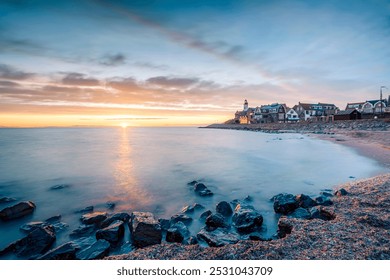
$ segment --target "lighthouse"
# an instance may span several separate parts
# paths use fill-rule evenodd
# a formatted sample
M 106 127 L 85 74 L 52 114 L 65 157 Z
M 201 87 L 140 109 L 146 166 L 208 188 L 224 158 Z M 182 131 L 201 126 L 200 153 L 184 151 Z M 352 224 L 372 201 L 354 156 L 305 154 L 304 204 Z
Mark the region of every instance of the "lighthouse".
M 243 107 L 243 111 L 246 111 L 244 112 L 248 111 L 248 101 L 245 99 Z

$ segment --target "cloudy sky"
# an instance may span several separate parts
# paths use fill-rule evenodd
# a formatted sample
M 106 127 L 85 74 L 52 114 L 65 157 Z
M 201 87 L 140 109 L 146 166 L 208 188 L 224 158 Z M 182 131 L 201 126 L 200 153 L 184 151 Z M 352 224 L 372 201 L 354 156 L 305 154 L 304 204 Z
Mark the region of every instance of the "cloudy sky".
M 346 103 L 379 98 L 379 88 L 383 85 L 390 87 L 390 4 L 389 0 L 299 1 L 265 0 L 210 0 L 69 0 L 65 1 L 23 0 L 1 0 L 0 5 L 0 126 L 103 125 L 197 125 L 224 121 L 232 117 L 235 111 L 241 109 L 244 98 L 248 99 L 250 106 L 280 102 L 292 107 L 299 102 L 321 102 L 334 103 L 342 109 Z M 390 90 L 384 90 L 385 97 L 390 94 Z

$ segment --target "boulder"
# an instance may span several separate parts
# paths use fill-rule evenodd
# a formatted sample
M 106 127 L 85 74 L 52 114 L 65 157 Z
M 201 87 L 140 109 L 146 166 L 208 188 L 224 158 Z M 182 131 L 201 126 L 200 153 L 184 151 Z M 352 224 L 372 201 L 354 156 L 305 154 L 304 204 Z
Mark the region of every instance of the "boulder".
M 76 229 L 71 232 L 70 235 L 71 238 L 78 238 L 88 236 L 92 234 L 96 229 L 97 228 L 93 225 L 81 225 Z
M 93 212 L 94 208 L 94 206 L 88 206 L 83 209 L 75 211 L 75 213 L 84 213 L 82 214 L 87 213 Z
M 212 211 L 208 210 L 204 212 L 200 215 L 200 219 L 202 220 L 206 220 L 205 219 L 212 214 Z
M 73 240 L 74 243 L 82 250 L 92 245 L 96 242 L 96 240 L 95 236 L 89 236 L 87 237 L 83 237 Z
M 208 189 L 205 190 L 201 191 L 198 193 L 198 194 L 203 197 L 208 196 L 212 196 L 213 194 L 213 192 Z
M 83 224 L 89 225 L 94 224 L 98 224 L 104 221 L 107 217 L 107 213 L 105 212 L 92 212 L 94 213 L 89 213 L 82 215 L 82 217 L 80 219 Z
M 107 227 L 112 223 L 115 221 L 122 221 L 126 223 L 129 221 L 130 217 L 129 213 L 121 212 L 120 213 L 116 213 L 113 215 L 109 217 L 101 223 L 101 227 L 103 228 Z
M 177 222 L 177 223 L 173 225 L 167 230 L 166 239 L 167 242 L 174 242 L 181 243 L 189 237 L 190 233 L 187 227 L 181 222 Z
M 292 213 L 289 216 L 293 218 L 302 219 L 311 219 L 311 215 L 309 211 L 307 209 L 300 207 L 299 207 Z
M 38 228 L 49 225 L 50 224 L 45 222 L 39 221 L 35 221 L 37 222 L 30 222 L 23 225 L 19 228 L 22 231 L 26 233 L 29 233 Z
M 256 241 L 270 241 L 273 239 L 269 238 L 266 238 L 261 235 L 262 234 L 258 232 L 254 232 L 252 233 L 248 236 L 249 240 Z
M 316 201 L 318 205 L 327 206 L 333 205 L 333 203 L 331 199 L 329 197 L 321 195 L 321 196 L 315 198 L 315 202 Z
M 70 186 L 69 184 L 59 184 L 55 185 L 51 187 L 50 186 L 50 190 L 59 190 L 67 188 L 71 187 Z
M 133 212 L 131 218 L 130 224 L 130 228 L 133 245 L 139 248 L 144 247 L 151 245 L 160 244 L 162 237 L 162 231 L 160 223 L 155 219 L 152 213 L 148 212 Z
M 107 202 L 106 204 L 107 208 L 111 210 L 115 208 L 116 206 L 117 205 L 113 202 Z
M 207 227 L 207 230 L 214 230 L 217 228 L 228 228 L 229 226 L 229 225 L 226 221 L 224 216 L 218 213 L 214 214 L 212 214 L 207 217 L 205 222 Z
M 197 183 L 194 185 L 194 189 L 195 193 L 196 193 L 201 196 L 211 196 L 214 194 L 202 183 Z
M 171 225 L 176 223 L 178 222 L 182 222 L 186 225 L 187 225 L 191 224 L 193 219 L 190 217 L 184 214 L 176 214 L 172 216 L 170 221 Z
M 216 212 L 226 217 L 230 217 L 233 213 L 233 211 L 229 203 L 225 201 L 220 201 L 216 206 Z
M 77 252 L 76 255 L 76 259 L 83 260 L 90 260 L 101 259 L 108 255 L 110 247 L 110 243 L 104 239 L 100 239 L 95 242 L 95 243 L 88 247 L 84 249 Z
M 15 253 L 18 257 L 29 258 L 34 258 L 41 254 L 45 253 L 50 247 L 52 245 L 56 238 L 55 232 L 53 227 L 49 225 L 49 226 L 38 227 L 27 235 L 27 236 L 14 242 L 1 251 L 0 252 L 0 256 L 7 253 L 11 252 Z
M 158 219 L 158 220 L 161 226 L 162 230 L 167 231 L 169 229 L 171 224 L 171 220 L 167 219 L 163 219 L 162 218 Z
M 297 208 L 299 207 L 298 201 L 297 201 L 295 196 L 291 194 L 283 194 L 276 196 L 274 199 L 274 203 L 273 207 L 275 212 L 278 213 L 284 214 L 288 214 L 292 212 Z
M 194 211 L 199 210 L 204 208 L 205 207 L 200 204 L 196 203 L 192 205 L 193 206 L 188 205 L 182 208 L 180 212 L 186 214 L 190 213 L 194 213 Z
M 309 210 L 312 219 L 321 219 L 327 221 L 335 219 L 335 217 L 336 217 L 334 213 L 325 209 L 326 208 L 319 206 L 317 206 L 310 209 Z
M 333 197 L 333 194 L 327 191 L 321 191 L 320 194 L 322 196 L 329 197 Z
M 193 186 L 198 183 L 195 179 L 194 181 L 192 181 L 186 184 L 189 185 Z
M 196 236 L 190 236 L 189 238 L 184 240 L 183 243 L 183 244 L 188 245 L 193 245 L 198 244 L 198 240 Z
M 109 242 L 114 244 L 118 242 L 124 235 L 124 222 L 118 220 L 114 222 L 111 225 L 96 232 L 96 239 L 103 239 L 108 241 Z
M 260 227 L 262 225 L 263 221 L 263 216 L 256 210 L 253 207 L 240 204 L 236 206 L 235 212 L 232 218 L 233 224 L 237 231 L 241 233 L 247 233 L 253 231 L 256 227 Z
M 47 253 L 37 259 L 44 260 L 75 260 L 76 258 L 76 252 L 81 248 L 74 242 L 68 242 L 66 243 L 61 245 L 47 252 Z
M 49 223 L 50 224 L 56 223 L 60 222 L 60 221 L 62 217 L 61 215 L 55 215 L 57 216 L 53 216 L 45 220 L 45 222 Z
M 279 238 L 283 238 L 286 237 L 287 234 L 291 234 L 293 227 L 291 223 L 284 217 L 283 217 L 279 219 L 278 223 L 278 227 L 277 234 Z
M 24 201 L 26 202 L 21 202 L 15 205 L 8 207 L 7 207 L 0 211 L 0 218 L 4 221 L 12 220 L 15 219 L 20 218 L 32 213 L 35 210 L 36 206 L 33 202 L 29 201 Z
M 340 188 L 342 189 L 336 190 L 334 194 L 339 197 L 342 196 L 344 196 L 348 194 L 348 193 L 344 188 Z
M 300 194 L 296 196 L 296 199 L 298 203 L 298 206 L 304 208 L 310 208 L 317 205 L 317 202 L 310 197 L 304 194 Z
M 8 197 L 1 197 L 0 199 L 0 203 L 5 203 L 12 202 L 16 201 L 16 199 Z
M 197 234 L 197 238 L 204 241 L 211 247 L 221 247 L 228 244 L 234 244 L 238 242 L 239 238 L 237 234 L 231 233 L 224 229 L 219 228 L 215 230 L 210 232 L 204 229 L 203 229 Z

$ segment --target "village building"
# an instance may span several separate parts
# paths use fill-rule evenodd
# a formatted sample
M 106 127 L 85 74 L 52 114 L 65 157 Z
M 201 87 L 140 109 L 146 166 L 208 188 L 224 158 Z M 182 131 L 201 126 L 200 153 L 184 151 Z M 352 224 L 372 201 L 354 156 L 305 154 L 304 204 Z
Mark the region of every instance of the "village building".
M 274 103 L 270 105 L 264 105 L 255 108 L 253 116 L 253 121 L 257 123 L 266 123 L 281 122 L 285 122 L 286 120 L 286 114 L 287 108 L 286 104 L 284 104 Z
M 286 121 L 289 122 L 297 122 L 299 121 L 299 117 L 297 112 L 292 108 L 287 108 L 286 117 Z
M 333 116 L 337 113 L 338 109 L 336 105 L 328 103 L 316 103 L 318 104 L 303 103 L 299 102 L 299 104 L 294 106 L 293 109 L 297 112 L 300 119 L 300 120 L 307 121 L 309 120 L 314 121 L 331 121 L 333 120 Z
M 339 111 L 335 116 L 334 114 L 334 119 L 335 121 L 340 120 L 354 120 L 361 119 L 362 117 L 362 115 L 360 111 L 355 108 L 351 108 L 353 109 L 348 109 L 341 111 Z
M 234 121 L 235 123 L 244 124 L 249 124 L 253 122 L 253 117 L 255 109 L 253 108 L 249 108 L 249 105 L 247 100 L 245 100 L 243 106 L 243 110 L 241 111 L 236 111 Z
M 389 114 L 390 112 L 390 95 L 388 99 L 376 100 L 368 100 L 364 102 L 347 103 L 346 108 L 346 110 L 353 109 L 355 109 L 361 113 L 362 113 L 362 118 L 371 118 L 374 116 L 384 114 Z

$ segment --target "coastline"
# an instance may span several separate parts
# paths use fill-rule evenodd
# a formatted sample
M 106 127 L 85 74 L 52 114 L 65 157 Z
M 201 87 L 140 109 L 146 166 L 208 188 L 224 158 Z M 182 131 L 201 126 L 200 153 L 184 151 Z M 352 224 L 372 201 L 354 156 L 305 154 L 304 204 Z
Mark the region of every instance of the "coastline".
M 252 259 L 299 260 L 306 260 L 310 259 L 327 260 L 390 259 L 390 198 L 390 169 L 388 173 L 370 178 L 339 185 L 332 189 L 337 190 L 343 188 L 347 190 L 348 194 L 344 196 L 336 196 L 332 198 L 334 205 L 326 207 L 326 211 L 332 214 L 335 218 L 329 221 L 317 219 L 305 220 L 282 216 L 279 221 L 280 227 L 292 228 L 291 233 L 284 238 L 268 241 L 241 241 L 236 244 L 217 248 L 209 247 L 205 248 L 198 245 L 162 244 L 136 250 L 124 255 L 113 256 L 105 258 L 111 260 L 137 260 L 146 259 L 165 260 L 169 259 L 192 260 L 248 260 Z M 287 129 L 283 126 L 269 126 L 263 127 L 247 125 L 212 125 L 205 128 L 226 129 L 233 129 L 279 133 L 292 132 L 304 134 L 350 147 L 360 154 L 375 160 L 385 167 L 390 168 L 390 123 L 382 122 L 377 127 L 378 121 L 367 121 L 356 129 L 351 129 L 357 122 L 342 122 L 346 128 L 335 127 L 330 124 L 313 124 Z

